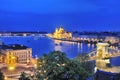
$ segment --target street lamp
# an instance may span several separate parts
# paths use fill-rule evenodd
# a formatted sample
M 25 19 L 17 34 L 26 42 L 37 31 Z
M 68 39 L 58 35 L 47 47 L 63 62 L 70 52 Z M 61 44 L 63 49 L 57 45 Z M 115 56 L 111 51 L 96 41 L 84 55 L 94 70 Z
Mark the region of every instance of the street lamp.
M 9 58 L 8 62 L 9 60 L 8 65 L 8 70 L 9 70 L 11 74 L 11 78 L 12 76 L 12 72 L 15 70 L 16 66 L 16 57 L 12 55 L 11 56 L 10 54 L 11 58 Z M 12 80 L 12 78 L 11 79 Z
M 12 71 L 16 68 L 14 66 L 10 66 L 7 68 L 11 71 Z
M 4 79 L 5 80 L 9 79 L 5 76 Z
M 10 72 L 12 78 L 12 71 L 16 70 L 15 69 L 15 67 L 13 66 L 9 66 L 8 69 Z M 6 80 L 7 80 L 7 79 L 6 78 Z M 12 79 L 11 78 L 11 80 L 12 80 Z

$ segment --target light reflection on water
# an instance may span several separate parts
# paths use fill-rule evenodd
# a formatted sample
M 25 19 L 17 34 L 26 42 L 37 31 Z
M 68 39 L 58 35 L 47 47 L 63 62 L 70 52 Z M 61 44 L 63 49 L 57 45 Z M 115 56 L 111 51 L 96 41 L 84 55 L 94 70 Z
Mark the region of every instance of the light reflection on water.
M 96 48 L 97 47 L 93 44 L 79 43 L 73 42 L 63 41 L 55 40 L 45 37 L 34 37 L 31 36 L 27 37 L 1 37 L 0 40 L 2 41 L 6 44 L 22 44 L 27 46 L 31 48 L 32 48 L 33 52 L 33 57 L 35 57 L 35 55 L 40 56 L 41 56 L 46 53 L 46 54 L 50 52 L 51 51 L 58 50 L 66 53 L 67 57 L 72 58 L 76 57 L 77 56 L 81 53 L 87 53 Z M 116 57 L 118 58 L 112 58 L 111 61 L 112 65 L 120 65 L 120 57 Z
M 89 47 L 88 44 L 81 43 L 71 42 L 65 41 L 55 40 L 45 37 L 36 37 L 38 38 L 30 36 L 28 37 L 2 37 L 0 38 L 1 40 L 2 41 L 6 44 L 22 44 L 27 46 L 33 49 L 33 56 L 37 55 L 40 56 L 41 56 L 45 53 L 49 53 L 51 51 L 58 50 L 66 53 L 67 57 L 71 58 L 75 57 L 80 53 L 86 53 L 95 48 L 95 46 L 89 44 Z

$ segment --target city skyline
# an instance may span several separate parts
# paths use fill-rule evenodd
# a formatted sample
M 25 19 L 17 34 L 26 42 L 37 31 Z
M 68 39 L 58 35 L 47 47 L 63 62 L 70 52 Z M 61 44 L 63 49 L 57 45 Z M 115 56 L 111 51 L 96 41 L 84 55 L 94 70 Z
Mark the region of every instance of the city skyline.
M 0 2 L 0 31 L 42 31 L 51 32 L 55 30 L 55 28 L 59 27 L 61 24 L 66 30 L 71 31 L 120 31 L 120 22 L 119 24 L 120 16 L 120 10 L 119 12 L 120 4 L 119 6 L 120 1 L 116 0 L 105 0 L 98 1 L 94 0 L 88 1 L 90 0 L 65 0 L 67 1 L 61 0 L 56 0 L 58 1 L 52 0 L 35 0 L 37 1 L 29 0 L 30 1 L 26 0 L 6 0 L 2 1 L 2 0 Z

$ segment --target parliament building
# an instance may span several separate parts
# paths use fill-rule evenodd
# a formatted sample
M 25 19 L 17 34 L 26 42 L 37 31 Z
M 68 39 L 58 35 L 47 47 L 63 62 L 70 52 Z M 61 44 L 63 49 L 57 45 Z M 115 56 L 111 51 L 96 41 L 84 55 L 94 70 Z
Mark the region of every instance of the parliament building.
M 61 28 L 57 28 L 53 34 L 53 38 L 62 39 L 68 39 L 72 38 L 72 33 L 71 32 L 67 32 L 62 28 L 64 27 L 59 27 Z

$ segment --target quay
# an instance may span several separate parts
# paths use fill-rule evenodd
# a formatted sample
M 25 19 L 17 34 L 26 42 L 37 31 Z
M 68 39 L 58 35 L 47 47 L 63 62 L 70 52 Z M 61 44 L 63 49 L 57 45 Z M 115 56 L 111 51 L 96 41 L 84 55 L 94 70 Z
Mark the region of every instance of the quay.
M 91 35 L 84 35 L 86 36 L 82 35 L 78 37 L 77 35 L 77 37 L 73 36 L 72 32 L 67 32 L 61 25 L 59 29 L 58 27 L 53 34 L 46 34 L 47 37 L 48 35 L 48 37 L 56 40 L 67 41 L 81 43 L 86 43 L 95 44 L 99 42 L 103 42 L 111 44 L 109 45 L 112 46 L 119 46 L 119 41 L 120 41 L 118 37 L 112 36 L 103 37 L 101 36 L 98 37 L 98 35 L 93 36 Z

